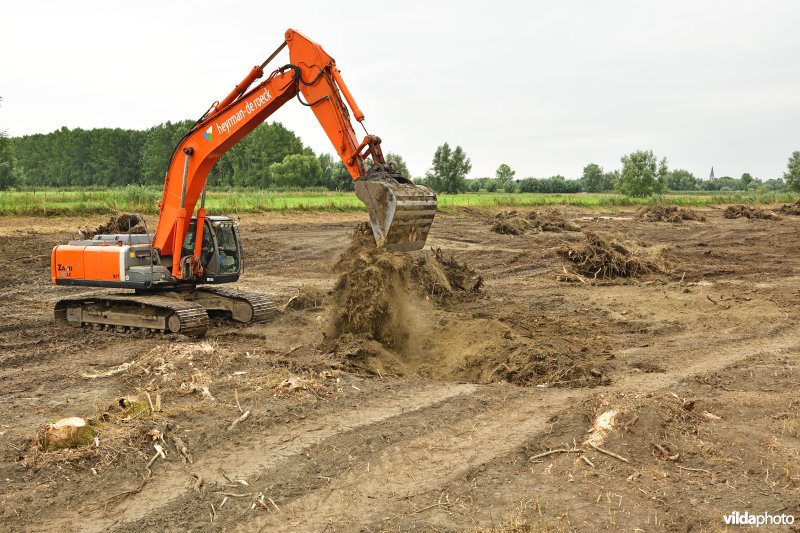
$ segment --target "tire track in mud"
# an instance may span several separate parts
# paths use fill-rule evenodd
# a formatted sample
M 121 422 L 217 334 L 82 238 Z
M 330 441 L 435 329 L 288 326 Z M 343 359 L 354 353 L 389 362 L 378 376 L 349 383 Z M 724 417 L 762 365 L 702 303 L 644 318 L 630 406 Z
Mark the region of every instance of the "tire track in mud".
M 402 418 L 409 414 L 445 401 L 474 393 L 479 387 L 471 384 L 431 383 L 412 390 L 406 389 L 394 396 L 385 395 L 368 399 L 362 407 L 344 413 L 334 418 L 327 415 L 311 418 L 289 429 L 244 443 L 238 438 L 228 441 L 202 453 L 195 452 L 196 460 L 191 470 L 209 481 L 221 477 L 218 471 L 235 472 L 238 478 L 250 477 L 271 469 L 277 469 L 283 463 L 295 457 L 321 441 L 393 418 Z M 138 493 L 131 496 L 126 502 L 126 507 L 111 519 L 101 511 L 87 520 L 87 515 L 58 517 L 66 523 L 80 519 L 89 531 L 106 531 L 113 527 L 129 530 L 132 523 L 145 519 L 149 516 L 159 516 L 165 507 L 191 492 L 189 472 L 178 463 L 170 463 Z
M 405 499 L 432 492 L 435 503 L 438 489 L 463 478 L 471 471 L 499 457 L 513 452 L 546 429 L 548 420 L 565 408 L 598 393 L 655 391 L 676 384 L 684 379 L 710 371 L 717 371 L 737 362 L 765 352 L 781 352 L 800 347 L 796 337 L 790 333 L 776 338 L 770 343 L 757 342 L 744 343 L 720 353 L 709 354 L 708 348 L 695 363 L 683 369 L 663 374 L 648 374 L 624 377 L 613 386 L 590 389 L 523 390 L 523 394 L 498 408 L 465 418 L 457 423 L 423 435 L 409 442 L 402 448 L 385 449 L 377 462 L 356 471 L 350 470 L 329 485 L 288 502 L 277 502 L 283 513 L 271 515 L 260 515 L 240 526 L 238 530 L 252 530 L 255 526 L 272 530 L 293 529 L 318 531 L 331 526 L 339 526 L 349 529 L 377 524 L 389 514 L 413 514 L 417 510 Z M 413 477 L 408 474 L 410 467 L 415 467 Z
M 242 517 L 240 508 L 219 515 L 215 528 L 250 530 L 262 526 L 268 529 L 321 530 L 330 523 L 347 529 L 379 523 L 387 515 L 413 514 L 416 510 L 407 499 L 416 496 L 436 501 L 437 489 L 456 483 L 471 471 L 514 452 L 547 429 L 549 418 L 598 393 L 659 390 L 698 374 L 720 369 L 763 352 L 779 352 L 799 346 L 791 330 L 765 343 L 757 340 L 722 343 L 712 352 L 700 341 L 682 357 L 694 364 L 664 373 L 618 376 L 614 385 L 592 389 L 533 389 L 502 385 L 485 386 L 436 382 L 410 384 L 399 391 L 390 389 L 365 399 L 362 407 L 330 417 L 328 410 L 291 427 L 276 427 L 271 435 L 240 433 L 233 440 L 197 454 L 193 470 L 210 482 L 221 480 L 220 469 L 241 478 L 262 477 L 261 483 L 250 488 L 257 494 L 265 479 L 281 479 L 285 488 L 270 494 L 282 511 L 269 516 L 263 509 Z M 168 522 L 207 526 L 207 503 L 195 501 L 187 468 L 177 463 L 167 463 L 139 494 L 130 496 L 122 510 L 112 517 L 99 510 L 87 515 L 59 517 L 67 522 L 80 518 L 97 530 L 141 530 Z M 343 449 L 345 459 L 350 451 L 360 462 L 343 468 L 326 449 Z M 302 467 L 313 447 L 318 452 L 319 472 L 308 472 Z M 662 353 L 659 346 L 629 349 L 622 353 Z M 476 396 L 487 399 L 487 408 L 476 413 L 472 401 Z M 448 410 L 446 416 L 433 410 Z M 393 433 L 393 439 L 381 438 Z

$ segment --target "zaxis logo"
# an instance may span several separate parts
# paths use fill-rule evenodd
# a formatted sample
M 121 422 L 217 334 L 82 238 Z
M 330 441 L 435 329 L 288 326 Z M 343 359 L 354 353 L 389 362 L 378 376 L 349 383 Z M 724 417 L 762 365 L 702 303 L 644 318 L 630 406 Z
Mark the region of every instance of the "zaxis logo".
M 207 141 L 212 142 L 213 128 L 213 126 L 210 126 L 203 135 L 203 136 Z

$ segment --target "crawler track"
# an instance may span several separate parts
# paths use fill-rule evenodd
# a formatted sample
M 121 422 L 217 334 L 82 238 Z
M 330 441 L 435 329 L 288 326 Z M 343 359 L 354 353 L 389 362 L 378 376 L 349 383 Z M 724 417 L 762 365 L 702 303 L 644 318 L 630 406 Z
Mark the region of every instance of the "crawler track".
M 272 319 L 277 315 L 278 311 L 276 304 L 265 294 L 243 291 L 220 287 L 210 287 L 204 286 L 196 288 L 196 291 L 217 296 L 228 300 L 248 303 L 252 311 L 252 317 L 248 320 L 244 321 L 245 323 L 264 322 Z
M 56 323 L 78 327 L 88 327 L 99 330 L 110 330 L 122 333 L 151 332 L 178 333 L 194 337 L 204 336 L 209 326 L 209 318 L 205 308 L 192 302 L 167 297 L 128 295 L 124 294 L 118 295 L 109 294 L 86 297 L 72 297 L 59 300 L 54 309 Z

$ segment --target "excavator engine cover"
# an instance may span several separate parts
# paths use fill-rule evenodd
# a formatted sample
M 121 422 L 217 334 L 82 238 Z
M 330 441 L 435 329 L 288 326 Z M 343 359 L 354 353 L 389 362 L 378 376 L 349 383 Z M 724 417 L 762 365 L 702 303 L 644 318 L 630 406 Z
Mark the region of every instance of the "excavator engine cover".
M 355 192 L 358 198 L 366 204 L 374 237 L 378 246 L 397 251 L 411 251 L 423 248 L 436 212 L 437 202 L 436 196 L 429 187 L 415 184 L 396 172 L 374 169 L 363 178 L 355 182 Z

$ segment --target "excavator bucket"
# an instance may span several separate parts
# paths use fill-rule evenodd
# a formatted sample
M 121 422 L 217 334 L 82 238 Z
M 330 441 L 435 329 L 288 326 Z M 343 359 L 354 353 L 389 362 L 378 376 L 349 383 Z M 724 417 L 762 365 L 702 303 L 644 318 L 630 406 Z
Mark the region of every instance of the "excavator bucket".
M 355 182 L 355 192 L 358 198 L 367 205 L 374 238 L 377 244 L 391 250 L 402 251 L 411 251 L 423 248 L 436 212 L 437 200 L 432 190 L 426 186 L 415 184 L 398 173 L 377 172 Z

